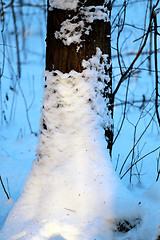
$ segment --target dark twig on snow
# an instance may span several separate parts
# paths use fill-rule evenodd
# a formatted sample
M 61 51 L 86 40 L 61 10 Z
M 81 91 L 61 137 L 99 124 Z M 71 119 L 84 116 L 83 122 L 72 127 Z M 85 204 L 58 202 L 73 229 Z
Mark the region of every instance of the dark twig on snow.
M 10 198 L 8 193 L 7 192 L 2 180 L 1 175 L 0 176 L 0 181 L 4 191 L 9 201 Z
M 157 176 L 156 181 L 158 181 L 160 174 L 159 164 L 160 158 L 160 151 L 159 154 L 157 161 Z

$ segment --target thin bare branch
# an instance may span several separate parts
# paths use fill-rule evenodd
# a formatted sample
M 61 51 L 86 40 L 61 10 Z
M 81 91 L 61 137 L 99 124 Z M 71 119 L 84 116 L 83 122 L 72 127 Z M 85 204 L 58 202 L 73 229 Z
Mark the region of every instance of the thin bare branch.
M 157 52 L 157 15 L 155 11 L 153 15 L 154 25 L 154 48 L 155 64 L 155 87 L 156 93 L 155 102 L 155 106 L 156 114 L 159 125 L 160 127 L 160 117 L 158 107 L 159 109 L 158 100 L 158 95 L 159 97 L 158 90 L 158 67 Z
M 113 93 L 113 98 L 115 95 L 118 91 L 122 83 L 128 76 L 128 75 L 132 69 L 137 60 L 141 54 L 146 44 L 150 31 L 151 31 L 152 21 L 154 17 L 154 11 L 158 4 L 160 0 L 158 0 L 156 4 L 153 6 L 152 11 L 150 18 L 149 24 L 145 37 L 141 46 L 138 52 L 137 53 L 137 54 L 128 68 L 121 76 L 121 77 Z
M 7 192 L 3 183 L 1 175 L 0 176 L 0 181 L 4 191 L 9 201 L 10 198 L 8 193 Z
M 17 64 L 18 76 L 20 79 L 21 75 L 21 70 L 20 57 L 19 44 L 18 33 L 17 28 L 16 17 L 13 4 L 11 5 L 12 11 L 13 21 L 14 25 L 15 37 L 16 44 L 17 56 Z
M 137 164 L 139 162 L 146 157 L 159 149 L 160 149 L 160 146 L 155 149 L 146 154 L 142 157 L 140 158 L 131 165 L 127 170 L 120 178 L 121 179 L 129 172 L 132 167 L 133 169 L 133 166 Z
M 123 163 L 119 173 L 120 176 L 126 163 L 129 157 L 134 149 L 141 139 L 150 125 L 154 118 L 155 114 L 156 113 L 154 113 L 148 124 L 145 129 L 144 129 L 142 133 L 132 148 L 128 154 L 126 158 Z

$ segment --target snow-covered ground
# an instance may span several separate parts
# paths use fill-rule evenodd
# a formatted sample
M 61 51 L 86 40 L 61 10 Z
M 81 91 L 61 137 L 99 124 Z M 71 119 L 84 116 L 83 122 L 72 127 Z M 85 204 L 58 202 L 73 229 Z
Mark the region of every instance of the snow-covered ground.
M 103 126 L 111 121 L 107 115 L 106 102 L 102 94 L 105 86 L 104 82 L 105 76 L 106 57 L 97 47 L 97 54 L 87 61 L 83 62 L 84 70 L 81 74 L 73 71 L 67 74 L 56 71 L 44 73 L 46 77 L 43 105 L 40 132 L 37 157 L 24 189 L 22 196 L 17 203 L 8 218 L 1 235 L 1 239 L 17 239 L 21 237 L 23 239 L 54 239 L 57 235 L 69 240 L 91 239 L 103 237 L 104 239 L 111 238 L 110 233 L 113 227 L 111 223 L 115 218 L 115 214 L 114 210 L 119 208 L 119 204 L 123 204 L 128 201 L 127 191 L 121 184 L 113 169 L 107 150 Z M 96 78 L 101 78 L 102 82 L 98 82 Z M 100 64 L 100 59 L 104 62 Z
M 45 51 L 44 41 L 45 37 L 45 23 L 43 26 L 44 32 L 41 29 L 44 18 L 43 14 L 35 14 L 37 10 L 32 10 L 34 14 L 34 19 L 28 18 L 28 27 L 25 33 L 27 59 L 24 53 L 22 60 L 27 63 L 22 65 L 21 92 L 17 83 L 16 92 L 12 101 L 13 106 L 9 102 L 5 110 L 7 118 L 13 115 L 7 126 L 3 120 L 0 135 L 0 174 L 6 189 L 11 198 L 9 200 L 0 184 L 0 221 L 1 235 L 0 239 L 4 240 L 19 239 L 43 240 L 47 239 L 54 240 L 112 240 L 116 239 L 155 240 L 160 222 L 160 183 L 155 181 L 157 174 L 157 166 L 156 162 L 157 152 L 144 159 L 140 176 L 132 177 L 132 185 L 128 191 L 129 174 L 121 182 L 114 171 L 117 162 L 117 157 L 120 153 L 119 170 L 133 143 L 133 136 L 131 132 L 133 125 L 126 121 L 123 131 L 114 147 L 113 159 L 111 163 L 106 150 L 103 134 L 104 114 L 102 110 L 103 102 L 100 95 L 96 97 L 88 79 L 82 86 L 82 76 L 72 71 L 68 76 L 56 71 L 56 76 L 52 77 L 51 73 L 45 73 L 51 86 L 58 93 L 50 97 L 49 91 L 45 90 L 43 103 L 48 111 L 41 110 L 46 119 L 54 116 L 54 127 L 46 121 L 47 131 L 42 130 L 45 136 L 44 141 L 40 136 L 38 148 L 38 158 L 36 154 L 38 139 L 37 134 L 39 129 L 40 109 L 42 100 L 43 88 L 44 57 L 42 55 Z M 147 152 L 159 146 L 160 139 L 154 127 L 147 134 L 144 140 L 147 144 Z M 136 92 L 137 96 L 142 96 L 144 87 L 141 79 L 133 78 L 130 93 Z M 146 87 L 145 94 L 149 91 L 153 82 L 153 76 L 149 77 L 146 73 L 145 78 Z M 16 202 L 20 195 L 31 168 L 33 168 L 23 194 L 17 203 Z M 136 122 L 139 116 L 136 111 L 131 111 L 129 116 Z M 9 90 L 10 80 L 3 85 L 5 94 Z M 15 203 L 15 206 L 4 226 L 7 215 Z M 128 226 L 130 231 L 123 233 L 123 225 Z M 27 101 L 29 120 L 27 120 L 25 101 Z M 115 111 L 115 116 L 122 113 L 117 107 Z M 71 79 L 62 85 L 61 79 Z M 30 133 L 29 121 L 35 134 Z M 8 77 L 10 70 L 6 69 L 4 75 Z M 25 9 L 24 16 L 28 14 L 29 7 Z M 97 104 L 98 100 L 102 104 L 100 110 Z M 60 8 L 59 1 L 52 1 Z M 88 78 L 97 73 L 89 72 Z M 126 171 L 130 165 L 129 160 L 125 167 Z M 72 1 L 68 1 L 71 7 L 75 6 Z M 115 122 L 117 126 L 119 120 L 117 116 Z M 137 131 L 141 131 L 144 121 Z M 87 102 L 87 99 L 93 99 L 93 102 Z M 52 83 L 58 79 L 59 84 Z M 99 86 L 93 86 L 102 89 L 103 85 Z M 11 89 L 8 97 L 12 97 Z M 119 96 L 124 94 L 122 89 Z M 98 118 L 95 112 L 99 111 Z M 34 163 L 32 167 L 32 161 L 37 159 Z M 16 53 L 12 48 L 12 54 Z M 55 134 L 51 134 L 53 128 Z M 39 21 L 35 20 L 38 15 Z M 14 110 L 11 115 L 12 106 Z M 73 84 L 73 77 L 76 84 Z M 86 94 L 86 98 L 81 97 Z M 70 102 L 75 103 L 70 106 Z M 49 157 L 53 155 L 53 160 Z M 41 31 L 43 35 L 39 36 Z M 76 5 L 78 1 L 74 1 Z M 88 89 L 92 89 L 91 93 Z

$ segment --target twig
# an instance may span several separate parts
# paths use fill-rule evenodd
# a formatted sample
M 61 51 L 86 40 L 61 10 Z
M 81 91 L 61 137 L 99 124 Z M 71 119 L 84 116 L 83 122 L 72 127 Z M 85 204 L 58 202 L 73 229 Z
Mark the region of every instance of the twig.
M 125 99 L 125 103 L 123 117 L 122 121 L 116 136 L 115 137 L 114 142 L 113 140 L 113 144 L 114 144 L 120 133 L 123 126 L 123 125 L 126 115 L 127 102 L 128 96 L 129 87 L 130 77 L 128 79 L 126 93 Z
M 5 9 L 13 5 L 14 1 L 15 0 L 11 0 L 8 4 L 4 6 Z
M 153 5 L 152 12 L 150 18 L 149 26 L 148 27 L 144 40 L 142 45 L 137 53 L 137 54 L 128 68 L 121 76 L 121 77 L 113 93 L 113 98 L 115 95 L 118 91 L 123 81 L 125 80 L 132 69 L 135 63 L 141 54 L 146 44 L 151 28 L 152 24 L 152 22 L 154 15 L 154 10 L 157 6 L 160 0 L 158 0 L 154 6 Z
M 160 117 L 158 109 L 159 105 L 158 104 L 158 68 L 157 53 L 157 19 L 156 15 L 157 15 L 155 11 L 153 15 L 154 25 L 154 47 L 155 63 L 155 87 L 156 93 L 155 102 L 155 106 L 156 114 L 159 125 L 160 127 Z
M 0 181 L 4 191 L 9 201 L 10 198 L 6 190 L 2 180 L 1 175 L 0 176 Z
M 33 97 L 30 104 L 28 108 L 28 112 L 32 106 L 35 99 L 35 95 L 34 82 L 34 77 L 34 75 L 32 80 L 33 80 L 32 82 L 33 86 Z
M 118 153 L 117 163 L 116 164 L 115 170 L 116 172 L 118 167 L 119 161 L 120 153 L 119 155 Z
M 117 44 L 117 55 L 119 67 L 121 73 L 123 76 L 123 73 L 121 63 L 120 57 L 121 55 L 119 49 L 119 42 L 120 36 L 124 28 L 125 21 L 126 17 L 126 7 L 127 5 L 125 1 L 124 3 L 124 9 L 121 14 L 122 15 L 124 13 L 123 21 L 121 25 L 121 27 L 119 30 L 120 25 L 118 25 L 118 29 Z M 120 16 L 118 21 L 120 22 L 121 19 Z
M 156 181 L 158 181 L 160 173 L 159 165 L 160 157 L 160 151 L 159 154 L 157 161 L 157 176 Z
M 17 64 L 18 76 L 20 79 L 21 75 L 21 69 L 20 58 L 19 43 L 18 34 L 16 21 L 16 17 L 13 4 L 11 4 L 13 19 L 14 26 L 15 36 L 16 45 L 17 55 Z
M 151 119 L 146 127 L 142 133 L 137 141 L 128 154 L 126 158 L 123 163 L 119 173 L 120 176 L 121 174 L 123 169 L 130 155 L 140 140 L 150 125 L 155 115 L 155 113 L 154 113 Z
M 131 168 L 144 158 L 151 154 L 159 149 L 160 149 L 160 146 L 150 152 L 146 154 L 142 157 L 133 163 L 132 166 L 129 167 L 126 171 L 120 178 L 121 180 L 128 172 L 128 170 L 129 172 Z
M 18 80 L 18 85 L 23 98 L 25 106 L 26 114 L 27 119 L 29 127 L 31 134 L 34 134 L 34 132 L 33 132 L 29 117 L 28 108 L 27 104 L 26 99 L 21 86 L 19 81 Z
M 8 194 L 11 199 L 11 195 L 9 185 L 8 178 L 6 178 L 7 184 Z
M 150 33 L 150 39 L 149 48 L 149 52 L 150 52 L 148 60 L 149 60 L 149 73 L 151 76 L 151 71 L 152 65 L 151 60 L 152 46 L 152 30 Z M 152 0 L 150 0 L 150 10 L 149 8 L 150 12 L 150 16 L 151 15 L 152 9 Z
M 130 182 L 131 184 L 132 176 L 132 167 L 133 163 L 135 160 L 135 151 L 136 141 L 137 127 L 139 123 L 142 118 L 143 112 L 143 108 L 138 119 L 137 123 L 134 125 L 135 124 L 131 123 L 133 125 L 134 129 L 133 145 L 133 148 L 131 162 L 130 177 Z
M 64 207 L 65 210 L 70 211 L 74 213 L 76 213 L 76 211 L 71 209 L 65 208 Z

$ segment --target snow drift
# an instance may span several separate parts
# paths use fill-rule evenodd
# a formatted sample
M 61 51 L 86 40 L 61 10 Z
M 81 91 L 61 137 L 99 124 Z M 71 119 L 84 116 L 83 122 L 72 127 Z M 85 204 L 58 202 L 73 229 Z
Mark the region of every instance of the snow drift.
M 104 132 L 104 127 L 110 127 L 112 123 L 109 112 L 106 106 L 107 100 L 103 96 L 105 84 L 104 83 L 108 77 L 105 73 L 106 61 L 107 55 L 103 55 L 101 51 L 97 48 L 96 55 L 87 61 L 83 61 L 84 70 L 81 74 L 74 71 L 64 74 L 59 71 L 45 72 L 46 77 L 40 130 L 39 143 L 37 153 L 37 158 L 34 163 L 30 176 L 29 176 L 22 195 L 9 215 L 1 235 L 1 239 L 7 240 L 20 239 L 30 239 L 34 240 L 43 239 L 55 239 L 60 236 L 58 239 L 77 240 L 102 239 L 101 238 L 108 239 L 107 235 L 112 233 L 112 222 L 117 214 L 119 204 L 116 211 L 117 202 L 123 205 L 124 197 L 127 202 L 127 194 L 117 178 L 112 167 L 106 146 L 106 142 Z

